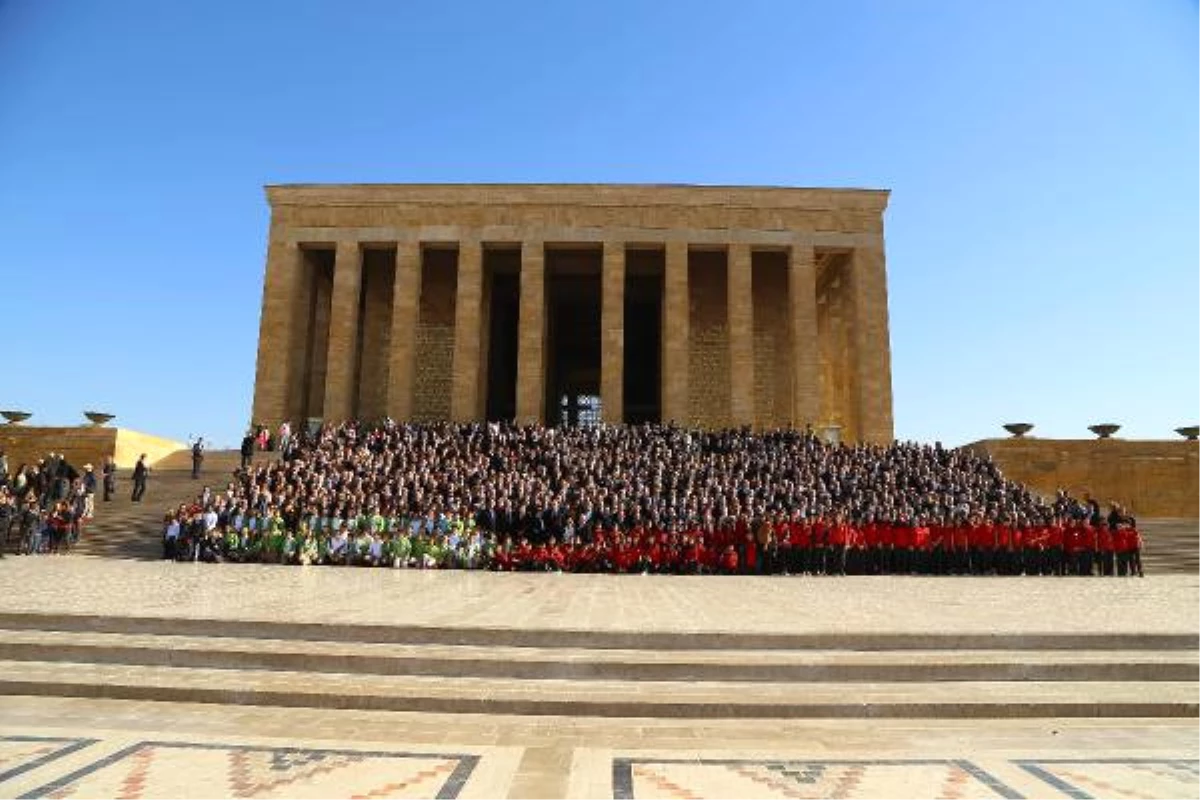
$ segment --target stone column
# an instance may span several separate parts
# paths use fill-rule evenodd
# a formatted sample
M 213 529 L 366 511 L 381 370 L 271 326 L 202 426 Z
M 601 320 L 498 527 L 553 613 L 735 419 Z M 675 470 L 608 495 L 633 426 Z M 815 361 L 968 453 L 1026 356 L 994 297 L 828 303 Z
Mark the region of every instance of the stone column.
M 461 422 L 477 419 L 480 393 L 479 368 L 481 344 L 482 248 L 479 242 L 463 240 L 459 244 L 457 266 L 453 368 L 453 385 L 451 397 L 451 419 Z
M 730 354 L 730 423 L 735 426 L 750 425 L 754 424 L 754 334 L 752 286 L 752 259 L 749 244 L 734 244 L 729 245 L 727 260 L 727 319 Z
M 304 268 L 302 251 L 296 243 L 282 240 L 283 233 L 276 225 L 272 225 L 268 247 L 261 316 L 252 422 L 274 426 L 291 416 L 293 401 L 291 394 L 295 385 L 303 386 L 301 371 L 307 367 L 303 362 L 304 345 L 303 326 L 297 326 L 303 282 L 308 275 Z
M 605 242 L 603 252 L 601 322 L 602 341 L 600 390 L 603 419 L 606 423 L 620 424 L 623 420 L 624 340 L 624 301 L 626 253 L 624 242 Z
M 664 422 L 689 423 L 689 377 L 688 373 L 690 308 L 688 279 L 688 247 L 686 242 L 667 242 L 665 248 L 665 268 L 663 296 L 662 343 L 663 356 L 662 365 L 661 418 Z
M 392 303 L 392 315 L 389 362 L 389 383 L 387 399 L 387 413 L 393 420 L 406 421 L 412 417 L 415 349 L 421 287 L 421 251 L 419 241 L 399 241 L 397 245 Z
M 516 401 L 516 418 L 519 423 L 539 423 L 544 421 L 544 344 L 545 322 L 544 255 L 544 243 L 537 241 L 522 242 L 521 260 Z
M 802 429 L 809 425 L 815 430 L 820 422 L 820 389 L 815 254 L 811 244 L 796 244 L 791 250 L 788 279 L 789 290 L 792 392 L 792 408 L 790 417 L 793 428 Z
M 355 407 L 359 358 L 359 316 L 362 279 L 362 254 L 358 241 L 341 241 L 337 243 L 331 304 L 323 418 L 327 422 L 335 423 L 353 419 L 357 411 Z
M 857 398 L 859 439 L 870 442 L 887 443 L 894 439 L 892 404 L 886 274 L 882 240 L 877 246 L 857 248 L 853 251 L 851 268 L 853 319 L 853 366 Z

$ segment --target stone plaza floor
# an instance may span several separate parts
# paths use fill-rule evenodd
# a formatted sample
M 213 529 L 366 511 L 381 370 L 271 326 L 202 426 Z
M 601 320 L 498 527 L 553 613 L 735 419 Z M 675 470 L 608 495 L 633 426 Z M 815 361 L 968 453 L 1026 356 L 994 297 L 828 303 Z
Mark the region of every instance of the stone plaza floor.
M 719 721 L 623 720 L 362 712 L 79 699 L 0 697 L 0 797 L 568 797 L 573 798 L 854 797 L 1195 797 L 1200 790 L 1196 722 L 1171 720 L 897 720 Z
M 1200 577 L 1175 575 L 1146 578 L 852 577 L 584 575 L 398 570 L 380 568 L 219 565 L 56 556 L 8 558 L 0 562 L 0 611 L 296 622 L 557 630 L 712 632 L 790 634 L 841 633 L 1196 633 L 1200 626 Z
M 822 797 L 1197 797 L 1200 725 L 1195 718 L 767 719 L 686 719 L 380 711 L 25 695 L 0 695 L 0 797 L 562 797 L 579 798 Z M 647 634 L 927 636 L 1140 634 L 1195 635 L 1200 627 L 1200 579 L 1186 575 L 1128 579 L 928 578 L 712 578 L 505 574 L 159 563 L 70 556 L 0 560 L 0 619 L 50 615 L 219 621 L 253 639 L 256 623 L 334 626 L 410 626 L 463 631 L 543 631 L 549 636 Z M 33 662 L 6 662 L 8 672 L 39 669 Z M 314 672 L 303 679 L 320 683 L 325 675 Z M 660 684 L 645 682 L 647 699 Z

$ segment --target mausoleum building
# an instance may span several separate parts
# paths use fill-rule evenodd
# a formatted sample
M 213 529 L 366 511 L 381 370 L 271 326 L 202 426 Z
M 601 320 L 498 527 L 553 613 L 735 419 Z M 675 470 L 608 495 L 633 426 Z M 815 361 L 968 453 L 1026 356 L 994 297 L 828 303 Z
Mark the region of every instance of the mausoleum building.
M 562 423 L 670 421 L 702 427 L 812 428 L 836 430 L 844 441 L 888 442 L 893 433 L 883 216 L 889 193 L 880 190 L 662 185 L 280 185 L 266 188 L 271 214 L 253 413 L 258 424 L 318 419 L 479 420 Z

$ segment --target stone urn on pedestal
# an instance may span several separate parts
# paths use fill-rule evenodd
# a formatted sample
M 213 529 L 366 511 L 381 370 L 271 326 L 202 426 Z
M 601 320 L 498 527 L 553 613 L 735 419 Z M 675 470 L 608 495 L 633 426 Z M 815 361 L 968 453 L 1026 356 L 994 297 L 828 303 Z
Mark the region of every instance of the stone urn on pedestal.
M 13 425 L 17 425 L 31 417 L 31 413 L 27 412 L 11 410 L 6 410 L 4 411 L 0 411 L 0 416 L 3 416 L 7 420 L 7 424 Z
M 84 416 L 91 422 L 93 427 L 101 427 L 114 418 L 116 415 L 101 412 L 91 411 L 84 411 Z
M 1015 438 L 1019 439 L 1024 437 L 1024 435 L 1033 429 L 1034 425 L 1030 423 L 1008 423 L 1003 425 L 1003 428 Z
M 1088 430 L 1096 434 L 1099 439 L 1108 439 L 1120 429 L 1121 425 L 1110 423 L 1102 423 L 1089 426 Z
M 1200 426 L 1183 426 L 1185 427 L 1176 428 L 1175 432 L 1189 441 L 1196 441 L 1200 436 Z

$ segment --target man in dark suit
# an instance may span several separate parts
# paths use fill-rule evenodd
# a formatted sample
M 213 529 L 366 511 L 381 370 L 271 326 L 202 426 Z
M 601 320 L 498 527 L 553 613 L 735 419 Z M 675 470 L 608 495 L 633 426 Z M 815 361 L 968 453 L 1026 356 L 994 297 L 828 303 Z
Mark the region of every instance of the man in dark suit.
M 139 458 L 133 470 L 133 489 L 131 498 L 133 502 L 140 502 L 145 492 L 149 469 L 145 462 L 146 454 L 142 454 Z
M 204 446 L 203 439 L 198 437 L 192 447 L 192 479 L 198 479 L 201 467 L 204 457 Z
M 251 463 L 254 450 L 255 442 L 254 437 L 252 433 L 247 433 L 243 438 L 240 448 L 241 464 L 241 468 L 245 469 L 249 467 Z

